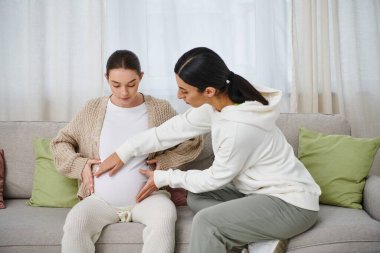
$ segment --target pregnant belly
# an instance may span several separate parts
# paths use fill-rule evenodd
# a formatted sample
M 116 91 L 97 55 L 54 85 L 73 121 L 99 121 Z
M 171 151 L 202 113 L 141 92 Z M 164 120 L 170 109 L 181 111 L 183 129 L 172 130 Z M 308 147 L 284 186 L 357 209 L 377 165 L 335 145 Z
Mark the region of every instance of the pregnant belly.
M 94 193 L 103 199 L 107 202 L 112 206 L 117 207 L 127 207 L 136 204 L 136 196 L 140 190 L 145 184 L 148 179 L 138 171 L 138 169 L 131 170 L 124 168 L 117 173 L 111 177 L 106 173 L 98 178 L 94 178 Z

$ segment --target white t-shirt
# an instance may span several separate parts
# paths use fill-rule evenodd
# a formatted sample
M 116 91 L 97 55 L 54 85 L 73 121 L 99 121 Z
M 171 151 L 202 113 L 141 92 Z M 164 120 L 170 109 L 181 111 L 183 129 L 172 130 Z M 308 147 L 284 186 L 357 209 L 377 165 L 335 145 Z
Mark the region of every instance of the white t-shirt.
M 106 159 L 110 155 L 127 139 L 147 129 L 148 129 L 148 118 L 147 109 L 145 103 L 132 108 L 124 108 L 116 106 L 109 99 L 107 106 L 106 112 L 100 136 L 99 156 L 102 161 Z M 117 207 L 126 207 L 136 204 L 135 198 L 142 186 L 146 183 L 147 179 L 145 176 L 139 173 L 139 169 L 148 169 L 146 162 L 147 154 L 135 157 L 126 163 L 116 174 L 111 177 L 106 173 L 99 177 L 94 179 L 94 193 L 106 201 L 112 206 Z

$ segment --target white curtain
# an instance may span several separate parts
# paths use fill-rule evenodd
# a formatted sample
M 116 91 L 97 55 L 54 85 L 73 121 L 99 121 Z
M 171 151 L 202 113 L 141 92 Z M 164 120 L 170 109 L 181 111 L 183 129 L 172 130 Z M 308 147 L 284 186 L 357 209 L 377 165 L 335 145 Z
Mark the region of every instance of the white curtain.
M 147 0 L 143 1 L 127 0 L 72 0 L 60 1 L 38 0 L 1 0 L 0 5 L 0 29 L 1 33 L 0 62 L 0 120 L 70 120 L 79 109 L 90 99 L 110 92 L 103 76 L 106 60 L 113 51 L 119 49 L 130 49 L 138 55 L 146 74 L 142 83 L 142 91 L 169 100 L 180 113 L 188 107 L 176 98 L 176 86 L 173 70 L 175 62 L 186 51 L 194 47 L 207 46 L 219 53 L 233 71 L 242 75 L 252 82 L 281 89 L 286 94 L 282 111 L 287 111 L 291 76 L 290 67 L 291 46 L 289 4 L 281 0 L 193 0 Z
M 141 88 L 143 92 L 169 100 L 180 113 L 187 108 L 176 96 L 176 85 L 173 70 L 175 62 L 186 51 L 194 47 L 205 46 L 212 48 L 224 59 L 231 70 L 245 77 L 254 84 L 259 84 L 281 89 L 285 94 L 281 111 L 335 113 L 344 115 L 351 124 L 353 136 L 380 136 L 380 116 L 377 103 L 380 99 L 380 1 L 376 0 L 215 0 L 146 0 L 142 1 L 128 0 L 70 0 L 60 1 L 38 0 L 0 0 L 0 120 L 70 120 L 88 99 L 110 93 L 103 77 L 107 57 L 116 49 L 130 49 L 138 55 L 145 73 Z
M 102 94 L 102 21 L 103 3 L 99 0 L 69 0 L 61 1 L 39 0 L 32 1 L 18 0 L 0 0 L 0 7 L 0 95 L 0 120 L 70 120 L 89 98 L 93 98 Z
M 293 79 L 293 95 L 292 111 L 297 112 L 328 113 L 343 113 L 341 81 L 339 72 L 340 58 L 334 54 L 339 53 L 339 43 L 338 39 L 339 33 L 336 4 L 331 1 L 323 1 L 295 0 L 293 3 L 293 50 L 294 54 Z
M 145 74 L 141 86 L 142 91 L 155 96 L 168 99 L 180 113 L 188 107 L 184 103 L 176 98 L 177 91 L 173 69 L 176 62 L 183 53 L 195 47 L 205 46 L 214 50 L 224 59 L 231 70 L 245 77 L 253 83 L 269 86 L 283 90 L 285 95 L 282 111 L 288 111 L 290 89 L 291 71 L 290 65 L 291 59 L 290 6 L 287 1 L 279 0 L 237 0 L 233 1 L 225 0 L 147 0 L 143 1 L 107 0 L 105 8 L 105 33 L 103 66 L 110 54 L 117 49 L 128 49 L 134 51 L 138 56 Z M 105 82 L 104 89 L 108 92 L 108 86 Z
M 295 112 L 322 113 L 337 113 L 345 116 L 352 126 L 352 135 L 360 137 L 367 137 L 380 136 L 380 116 L 378 104 L 380 98 L 380 0 L 364 0 L 360 1 L 336 0 L 321 1 L 313 0 L 292 0 L 292 6 L 293 36 L 292 40 L 293 48 L 293 68 L 292 91 L 291 111 Z
M 352 126 L 353 134 L 357 136 L 369 137 L 380 136 L 380 115 L 379 111 L 380 91 L 380 1 L 376 0 L 348 1 L 339 0 L 338 3 L 339 9 L 338 13 L 341 45 L 340 50 L 343 93 L 346 115 L 347 119 L 351 122 Z

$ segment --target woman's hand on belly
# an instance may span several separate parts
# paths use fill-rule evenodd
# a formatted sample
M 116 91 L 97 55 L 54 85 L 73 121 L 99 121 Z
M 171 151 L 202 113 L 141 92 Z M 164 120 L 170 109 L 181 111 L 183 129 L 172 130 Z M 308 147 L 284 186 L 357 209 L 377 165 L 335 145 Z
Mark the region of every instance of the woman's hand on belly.
M 158 170 L 162 169 L 161 168 L 160 164 L 159 163 L 156 159 L 151 159 L 149 160 L 148 160 L 145 162 L 149 165 L 153 165 L 154 166 L 155 164 L 155 169 Z
M 117 173 L 124 165 L 124 164 L 115 152 L 113 154 L 108 157 L 101 163 L 99 168 L 95 175 L 97 177 L 101 176 L 104 173 L 108 171 L 109 171 L 109 175 L 111 176 Z
M 158 190 L 154 182 L 154 175 L 153 171 L 149 170 L 145 170 L 139 169 L 140 173 L 148 177 L 148 179 L 145 185 L 144 186 L 137 195 L 136 197 L 136 201 L 139 202 L 140 202 L 151 195 L 154 192 Z
M 94 191 L 94 176 L 92 172 L 92 166 L 95 165 L 100 164 L 101 162 L 100 160 L 90 159 L 88 159 L 83 170 L 81 175 L 82 179 L 82 183 L 84 184 L 86 192 L 91 195 Z

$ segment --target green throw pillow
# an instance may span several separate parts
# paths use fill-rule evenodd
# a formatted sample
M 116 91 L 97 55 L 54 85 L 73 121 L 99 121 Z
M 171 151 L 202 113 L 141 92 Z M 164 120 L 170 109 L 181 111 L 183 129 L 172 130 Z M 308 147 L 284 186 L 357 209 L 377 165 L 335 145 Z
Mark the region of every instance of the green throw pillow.
M 79 200 L 77 196 L 78 187 L 77 184 L 77 180 L 67 178 L 57 172 L 54 166 L 50 146 L 50 140 L 41 138 L 36 138 L 33 142 L 36 156 L 34 177 L 32 195 L 27 204 L 31 206 L 58 207 L 73 207 Z
M 322 192 L 319 203 L 351 208 L 362 209 L 362 196 L 366 178 L 368 174 L 380 144 L 380 138 L 356 138 L 346 135 L 328 135 L 301 128 L 299 134 L 299 143 L 298 156 L 300 160 L 305 166 L 321 188 Z

